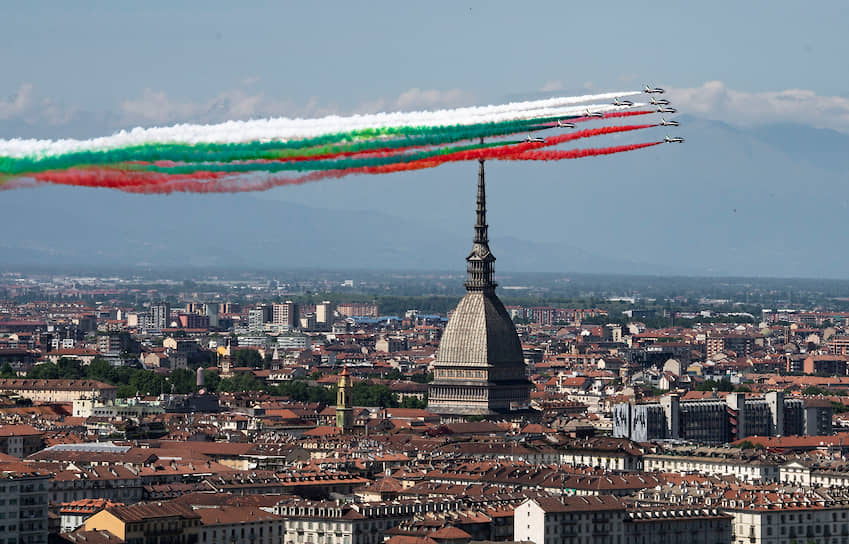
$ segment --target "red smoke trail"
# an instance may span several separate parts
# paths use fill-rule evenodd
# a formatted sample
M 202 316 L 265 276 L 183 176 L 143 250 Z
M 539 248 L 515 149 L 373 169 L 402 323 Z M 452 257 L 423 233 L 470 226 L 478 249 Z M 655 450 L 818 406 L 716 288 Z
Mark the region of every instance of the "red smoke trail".
M 64 171 L 51 171 L 36 173 L 26 176 L 41 182 L 74 186 L 125 189 L 131 187 L 155 185 L 184 180 L 216 180 L 233 174 L 225 172 L 209 172 L 201 171 L 190 174 L 165 174 L 156 172 L 130 171 L 114 169 L 71 169 Z
M 502 157 L 498 160 L 538 160 L 545 161 L 571 159 L 593 156 L 599 156 L 641 149 L 665 143 L 663 140 L 656 142 L 652 142 L 601 148 L 580 149 L 560 151 L 556 150 L 550 151 L 529 151 L 510 156 Z
M 653 110 L 636 110 L 632 111 L 621 111 L 606 113 L 604 118 L 619 118 L 650 114 L 657 113 Z
M 617 111 L 604 114 L 604 119 L 615 118 L 621 118 L 634 116 L 651 114 L 656 113 L 654 110 L 636 110 L 632 111 Z M 572 123 L 579 122 L 585 122 L 600 119 L 602 118 L 583 116 L 585 117 L 578 117 L 564 120 L 567 122 Z M 554 122 L 551 126 L 558 126 Z

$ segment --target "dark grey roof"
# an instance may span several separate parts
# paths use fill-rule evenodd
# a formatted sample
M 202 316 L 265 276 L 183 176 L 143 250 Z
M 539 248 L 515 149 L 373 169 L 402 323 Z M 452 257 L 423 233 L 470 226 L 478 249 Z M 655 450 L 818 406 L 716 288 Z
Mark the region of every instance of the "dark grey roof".
M 493 291 L 469 291 L 459 303 L 447 325 L 440 342 L 436 365 L 487 365 L 524 364 L 522 348 L 514 325 L 504 306 Z

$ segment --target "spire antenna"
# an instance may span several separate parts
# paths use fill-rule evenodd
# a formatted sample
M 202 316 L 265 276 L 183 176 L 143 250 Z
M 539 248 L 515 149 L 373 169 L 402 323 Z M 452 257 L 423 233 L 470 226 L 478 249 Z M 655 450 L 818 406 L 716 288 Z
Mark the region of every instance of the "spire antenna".
M 474 228 L 474 237 L 472 250 L 467 258 L 467 280 L 465 284 L 467 291 L 494 290 L 497 284 L 493 280 L 493 262 L 496 260 L 488 245 L 488 226 L 486 218 L 485 168 L 484 164 L 485 160 L 481 157 L 479 164 L 476 210 L 476 222 Z

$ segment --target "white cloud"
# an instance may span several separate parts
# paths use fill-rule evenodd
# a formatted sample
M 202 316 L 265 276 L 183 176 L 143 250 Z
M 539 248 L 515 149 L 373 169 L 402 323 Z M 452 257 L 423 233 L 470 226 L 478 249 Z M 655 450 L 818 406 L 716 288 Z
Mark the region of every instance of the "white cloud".
M 245 120 L 255 118 L 281 116 L 316 116 L 330 113 L 329 109 L 320 107 L 313 98 L 305 106 L 298 106 L 290 102 L 268 98 L 262 93 L 248 93 L 241 90 L 224 91 L 211 98 L 199 101 L 189 101 L 170 98 L 165 92 L 146 89 L 139 98 L 122 101 L 119 108 L 123 117 L 128 123 L 146 123 L 165 124 L 183 122 L 220 122 L 233 119 Z
M 552 80 L 554 81 L 549 81 L 544 84 L 539 90 L 541 92 L 554 92 L 562 90 L 564 87 L 562 82 L 558 80 Z
M 4 100 L 0 99 L 0 119 L 10 119 L 24 114 L 32 105 L 34 101 L 33 85 L 30 83 L 22 83 L 19 87 L 16 93 Z
M 314 97 L 305 104 L 299 105 L 283 100 L 270 99 L 262 93 L 250 93 L 240 90 L 224 91 L 209 99 L 198 101 L 187 101 L 170 98 L 165 92 L 146 89 L 140 97 L 123 101 L 120 105 L 121 114 L 127 123 L 164 124 L 183 122 L 219 122 L 231 119 L 244 119 L 279 116 L 300 117 L 317 117 L 337 113 L 347 114 L 330 105 L 320 105 Z M 474 97 L 461 89 L 439 90 L 412 88 L 401 93 L 398 97 L 391 99 L 378 99 L 362 104 L 356 109 L 356 113 L 371 113 L 383 111 L 415 110 L 454 107 L 473 103 Z
M 36 93 L 34 86 L 30 83 L 21 83 L 14 94 L 7 99 L 0 99 L 0 120 L 22 120 L 29 124 L 42 124 L 55 125 L 68 122 L 74 115 L 77 110 L 56 104 L 47 98 L 41 97 Z
M 398 97 L 391 99 L 377 99 L 363 103 L 356 109 L 356 113 L 374 113 L 384 111 L 406 111 L 460 107 L 474 103 L 474 95 L 460 89 L 439 90 L 429 89 L 411 88 L 401 93 Z
M 697 88 L 668 89 L 669 98 L 680 111 L 714 119 L 718 119 L 733 123 L 748 125 L 779 122 L 793 122 L 842 131 L 849 132 L 849 98 L 837 96 L 821 96 L 810 90 L 798 89 L 790 89 L 779 91 L 747 92 L 730 89 L 721 81 L 710 81 Z
M 468 104 L 472 97 L 471 95 L 459 89 L 452 89 L 444 91 L 429 89 L 413 88 L 403 92 L 396 100 L 395 104 L 398 108 L 404 110 L 425 108 L 427 109 L 436 108 L 455 107 Z

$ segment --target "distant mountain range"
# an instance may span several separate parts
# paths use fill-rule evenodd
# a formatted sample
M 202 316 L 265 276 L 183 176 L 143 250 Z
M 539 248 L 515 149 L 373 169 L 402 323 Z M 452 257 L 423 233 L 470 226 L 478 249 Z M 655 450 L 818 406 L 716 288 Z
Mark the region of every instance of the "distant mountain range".
M 846 278 L 849 274 L 849 255 L 842 247 L 849 223 L 849 135 L 796 125 L 744 128 L 681 116 L 681 127 L 669 133 L 687 137 L 687 142 L 613 156 L 543 164 L 488 163 L 489 224 L 497 270 L 523 271 Z M 304 267 L 337 268 L 462 270 L 472 237 L 476 165 L 458 164 L 427 171 L 387 176 L 350 178 L 253 194 L 138 196 L 106 190 L 51 187 L 0 192 L 0 264 L 229 267 L 238 266 L 267 269 Z M 660 139 L 666 134 L 658 128 L 581 145 L 601 146 Z

